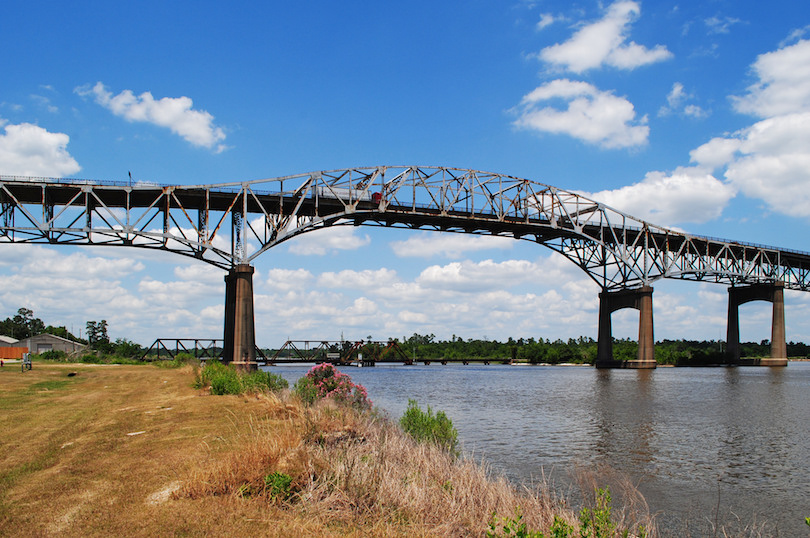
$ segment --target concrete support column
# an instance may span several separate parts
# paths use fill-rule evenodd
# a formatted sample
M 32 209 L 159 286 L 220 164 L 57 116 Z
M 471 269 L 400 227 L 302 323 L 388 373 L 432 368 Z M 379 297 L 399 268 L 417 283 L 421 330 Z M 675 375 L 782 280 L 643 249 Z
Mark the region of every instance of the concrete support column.
M 784 284 L 780 282 L 774 285 L 773 300 L 771 342 L 771 353 L 770 358 L 775 360 L 784 359 L 787 366 L 787 358 L 784 305 Z
M 257 370 L 255 344 L 255 328 L 253 302 L 253 289 L 252 280 L 254 268 L 248 264 L 241 264 L 234 267 L 225 278 L 226 286 L 224 333 L 223 362 L 234 364 L 237 368 L 245 370 Z
M 781 281 L 770 284 L 757 284 L 741 287 L 732 287 L 728 289 L 729 295 L 727 331 L 727 352 L 729 363 L 742 365 L 787 366 L 787 355 L 785 329 L 784 298 L 784 285 Z M 772 302 L 773 307 L 772 320 L 770 358 L 741 360 L 741 353 L 739 329 L 739 305 L 756 300 Z
M 612 292 L 604 291 L 599 295 L 600 301 L 597 356 L 596 367 L 601 368 L 619 367 L 624 368 L 656 368 L 656 363 L 654 357 L 654 340 L 653 307 L 652 298 L 653 288 L 648 286 L 635 289 L 628 289 Z M 638 341 L 639 345 L 637 359 L 629 361 L 619 361 L 613 359 L 611 314 L 615 311 L 625 308 L 634 308 L 639 310 L 639 334 Z

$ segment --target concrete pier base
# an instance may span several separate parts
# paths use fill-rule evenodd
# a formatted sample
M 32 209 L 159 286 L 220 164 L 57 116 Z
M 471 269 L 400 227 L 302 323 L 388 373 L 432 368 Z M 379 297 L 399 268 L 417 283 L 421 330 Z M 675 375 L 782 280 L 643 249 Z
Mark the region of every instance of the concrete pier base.
M 223 362 L 232 364 L 241 370 L 252 371 L 257 369 L 255 345 L 255 328 L 253 302 L 253 289 L 252 280 L 254 268 L 248 264 L 241 264 L 234 267 L 225 278 L 226 286 L 224 333 Z
M 599 294 L 600 301 L 597 356 L 595 367 L 600 368 L 619 368 L 652 369 L 657 367 L 654 354 L 653 312 L 652 299 L 653 288 L 648 286 L 635 289 L 628 289 L 612 292 L 604 291 Z M 628 361 L 618 361 L 613 359 L 613 350 L 611 316 L 613 312 L 625 308 L 634 308 L 639 310 L 639 343 L 637 359 Z
M 780 282 L 729 288 L 727 339 L 727 350 L 728 362 L 733 365 L 748 366 L 787 366 L 787 355 L 785 331 L 784 296 L 784 284 Z M 741 359 L 741 353 L 739 331 L 739 305 L 756 300 L 767 301 L 773 303 L 770 357 L 766 358 Z

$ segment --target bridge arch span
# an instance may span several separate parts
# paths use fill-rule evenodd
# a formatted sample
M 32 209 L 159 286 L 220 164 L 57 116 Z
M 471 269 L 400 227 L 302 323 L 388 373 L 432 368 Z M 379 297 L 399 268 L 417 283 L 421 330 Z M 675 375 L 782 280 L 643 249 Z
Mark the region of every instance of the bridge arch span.
M 692 235 L 648 223 L 577 193 L 535 181 L 502 174 L 460 168 L 417 166 L 376 166 L 323 171 L 266 179 L 205 185 L 156 185 L 0 176 L 0 242 L 122 246 L 159 249 L 199 259 L 229 271 L 231 280 L 245 279 L 252 261 L 269 249 L 299 235 L 332 226 L 349 225 L 389 227 L 511 237 L 535 242 L 566 256 L 599 285 L 603 293 L 645 289 L 661 278 L 715 282 L 730 285 L 779 285 L 789 289 L 810 291 L 810 253 Z

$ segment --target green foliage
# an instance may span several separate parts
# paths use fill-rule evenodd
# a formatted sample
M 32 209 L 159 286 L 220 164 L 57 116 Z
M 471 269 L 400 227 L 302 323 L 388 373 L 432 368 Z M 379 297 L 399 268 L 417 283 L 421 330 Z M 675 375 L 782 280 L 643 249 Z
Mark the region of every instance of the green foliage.
M 280 376 L 266 371 L 258 370 L 241 376 L 242 388 L 242 392 L 272 392 L 284 389 L 288 387 L 288 382 Z
M 210 392 L 214 395 L 239 394 L 242 392 L 242 386 L 240 382 L 238 374 L 232 369 L 228 369 L 225 371 L 221 372 L 217 375 L 212 376 L 210 386 Z
M 311 368 L 304 378 L 299 378 L 294 387 L 294 393 L 298 395 L 305 404 L 312 404 L 316 399 L 330 398 L 338 402 L 349 405 L 360 411 L 367 411 L 371 409 L 372 403 L 368 398 L 366 389 L 362 385 L 353 383 L 348 375 L 341 373 L 332 365 L 328 363 L 322 363 Z
M 162 368 L 178 368 L 187 365 L 198 367 L 200 366 L 200 360 L 189 353 L 179 353 L 171 360 L 160 360 L 153 363 L 156 366 Z
M 485 339 L 463 339 L 453 335 L 449 341 L 437 340 L 434 334 L 420 335 L 415 333 L 410 337 L 402 339 L 400 345 L 403 351 L 413 358 L 422 360 L 459 359 L 500 360 L 512 358 L 522 362 L 557 364 L 565 362 L 572 363 L 591 364 L 596 360 L 597 342 L 589 337 L 570 338 L 566 341 L 529 338 L 509 339 L 505 342 L 493 341 Z M 686 366 L 699 366 L 726 362 L 724 341 L 663 340 L 655 344 L 655 355 L 658 363 Z M 629 339 L 613 339 L 614 358 L 618 360 L 631 360 L 637 357 L 638 343 Z M 741 356 L 746 357 L 761 357 L 770 355 L 768 340 L 757 343 L 741 343 Z M 787 342 L 787 350 L 790 357 L 810 356 L 810 346 L 802 343 Z
M 112 354 L 115 350 L 115 346 L 110 343 L 109 337 L 107 331 L 108 325 L 106 320 L 101 320 L 100 322 L 92 321 L 87 321 L 86 326 L 86 332 L 89 344 L 92 348 L 104 354 Z
M 316 401 L 318 397 L 318 391 L 314 384 L 313 380 L 309 376 L 305 376 L 298 379 L 295 383 L 293 389 L 293 393 L 297 395 L 305 404 L 310 405 Z
M 45 326 L 41 319 L 33 317 L 33 310 L 25 308 L 19 308 L 16 315 L 11 318 L 7 318 L 0 323 L 0 333 L 14 338 L 18 340 L 21 340 L 44 332 Z
M 595 504 L 593 508 L 583 507 L 579 516 L 579 538 L 612 538 L 617 535 L 625 538 L 629 537 L 629 529 L 619 529 L 616 523 L 612 522 L 611 503 L 611 495 L 608 488 L 596 488 L 595 493 Z M 560 518 L 555 516 L 548 536 L 538 531 L 529 530 L 523 519 L 523 515 L 519 507 L 514 517 L 500 518 L 493 514 L 486 534 L 487 538 L 511 537 L 530 538 L 574 538 L 576 529 Z M 643 538 L 646 534 L 645 527 L 638 527 L 638 536 Z M 808 525 L 810 525 L 810 518 L 806 518 Z
M 430 442 L 438 445 L 454 455 L 458 455 L 457 446 L 458 431 L 453 427 L 452 422 L 443 411 L 439 411 L 434 415 L 429 404 L 426 411 L 422 411 L 415 400 L 409 399 L 407 408 L 399 422 L 404 431 L 420 442 Z
M 102 362 L 100 357 L 96 354 L 89 353 L 83 355 L 79 357 L 74 362 L 84 363 L 89 364 L 101 364 Z
M 292 492 L 291 486 L 293 478 L 286 474 L 278 472 L 274 472 L 264 477 L 265 486 L 265 490 L 274 498 L 282 501 L 286 500 L 291 496 Z
M 242 374 L 231 366 L 214 361 L 207 364 L 198 374 L 194 384 L 195 388 L 209 387 L 211 394 L 218 395 L 276 391 L 288 387 L 287 381 L 279 376 L 269 372 L 259 371 Z
M 597 488 L 596 493 L 596 502 L 594 508 L 583 507 L 580 513 L 580 534 L 582 538 L 608 538 L 613 537 L 616 531 L 616 526 L 611 519 L 611 496 L 609 488 Z M 627 536 L 628 532 L 626 529 L 622 536 Z
M 518 508 L 514 518 L 498 518 L 494 513 L 490 522 L 489 529 L 486 534 L 487 538 L 513 537 L 520 538 L 573 538 L 574 534 L 575 528 L 564 521 L 555 515 L 548 537 L 542 532 L 529 530 L 526 524 L 522 521 L 523 517 L 521 510 Z
M 523 516 L 519 507 L 514 518 L 497 518 L 494 513 L 486 534 L 487 538 L 513 537 L 518 538 L 545 538 L 545 535 L 538 531 L 532 531 L 528 530 L 526 524 L 522 521 Z
M 136 343 L 123 338 L 117 338 L 112 346 L 114 354 L 122 357 L 133 358 L 140 358 L 143 352 L 142 347 Z
M 574 531 L 574 527 L 570 525 L 559 517 L 555 515 L 550 531 L 549 538 L 568 538 L 572 536 Z
M 61 362 L 67 362 L 67 355 L 65 352 L 57 350 L 49 350 L 43 352 L 38 355 L 39 359 L 43 360 Z
M 810 526 L 810 517 L 806 517 L 805 519 L 805 523 L 809 526 Z

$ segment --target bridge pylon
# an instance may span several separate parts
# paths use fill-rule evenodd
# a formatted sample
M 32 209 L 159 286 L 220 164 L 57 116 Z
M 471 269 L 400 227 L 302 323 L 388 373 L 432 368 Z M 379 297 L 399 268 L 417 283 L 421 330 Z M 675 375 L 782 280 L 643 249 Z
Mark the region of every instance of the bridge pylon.
M 653 308 L 652 299 L 653 288 L 648 285 L 633 289 L 625 289 L 617 291 L 604 291 L 599 294 L 600 302 L 599 316 L 597 357 L 595 365 L 598 368 L 620 368 L 653 369 L 657 366 L 654 356 Z M 636 360 L 622 361 L 614 360 L 613 351 L 611 313 L 624 308 L 634 308 L 639 310 L 639 327 L 638 352 Z
M 727 353 L 730 364 L 737 365 L 776 366 L 787 366 L 787 356 L 785 326 L 784 299 L 784 283 L 779 282 L 733 287 L 729 288 L 727 336 Z M 739 305 L 756 300 L 767 301 L 773 303 L 772 318 L 770 357 L 754 359 L 741 359 L 741 351 L 739 329 Z
M 248 264 L 238 264 L 233 267 L 225 277 L 226 289 L 225 305 L 224 338 L 222 361 L 226 363 L 230 363 L 242 370 L 248 371 L 257 370 L 255 339 L 255 329 L 253 291 L 253 280 L 254 268 Z

